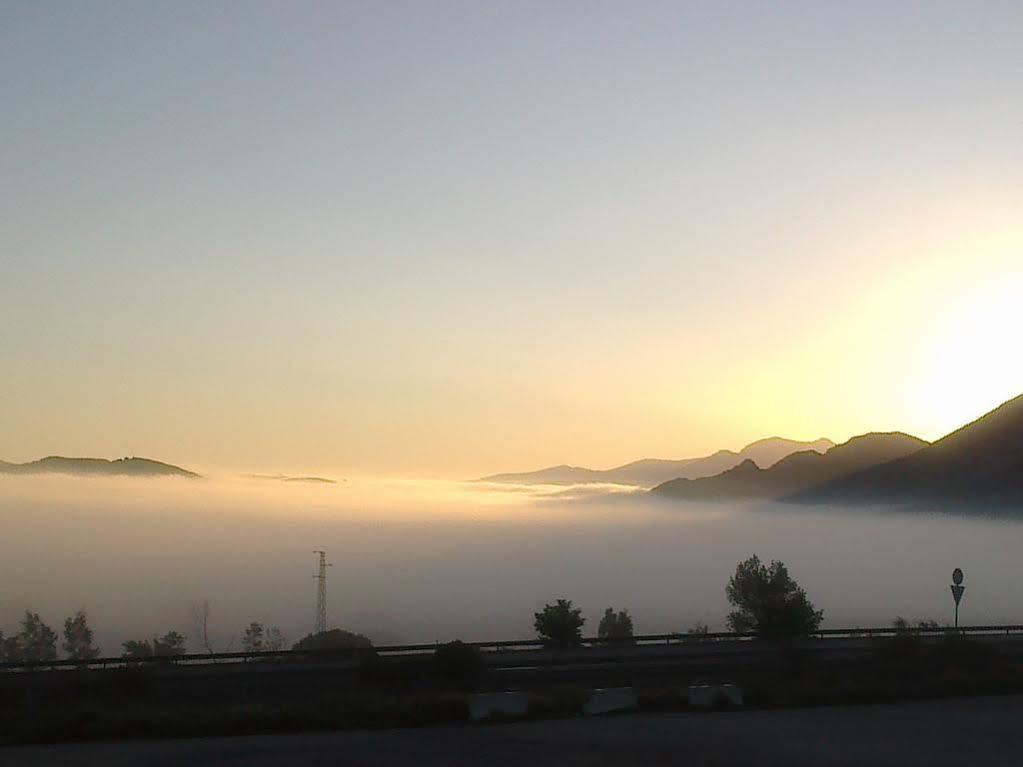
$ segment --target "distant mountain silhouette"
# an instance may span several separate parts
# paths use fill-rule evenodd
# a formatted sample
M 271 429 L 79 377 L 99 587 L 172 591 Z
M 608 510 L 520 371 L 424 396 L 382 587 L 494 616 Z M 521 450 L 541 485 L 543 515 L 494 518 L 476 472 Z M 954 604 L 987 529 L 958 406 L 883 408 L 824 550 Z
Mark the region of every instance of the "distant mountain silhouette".
M 563 464 L 529 472 L 496 474 L 484 477 L 475 481 L 511 484 L 574 484 L 608 482 L 605 471 Z
M 955 505 L 972 504 L 982 508 L 1012 506 L 1023 506 L 1023 394 L 911 455 L 793 494 L 793 501 L 824 503 L 877 503 Z
M 780 499 L 840 477 L 914 453 L 926 447 L 928 443 L 915 437 L 900 433 L 872 433 L 856 437 L 823 453 L 804 451 L 791 454 L 764 470 L 748 459 L 734 467 L 715 476 L 694 479 L 678 478 L 659 485 L 650 492 L 667 497 L 692 500 Z
M 811 442 L 802 442 L 776 437 L 771 437 L 753 442 L 743 448 L 738 457 L 742 460 L 751 459 L 759 468 L 766 469 L 792 454 L 809 450 L 818 453 L 824 453 L 835 447 L 836 443 L 829 439 L 821 439 Z
M 496 474 L 477 481 L 507 484 L 564 484 L 615 483 L 649 488 L 673 478 L 694 478 L 711 476 L 727 470 L 746 460 L 751 460 L 759 466 L 766 468 L 792 453 L 806 450 L 823 452 L 833 447 L 834 443 L 827 439 L 805 442 L 773 437 L 751 443 L 738 452 L 722 450 L 706 457 L 676 460 L 660 459 L 643 459 L 610 469 L 602 470 L 562 465 L 531 472 Z
M 22 464 L 0 461 L 0 474 L 35 474 L 50 473 L 78 475 L 131 476 L 141 477 L 162 476 L 173 476 L 197 478 L 201 475 L 173 465 L 145 458 L 129 457 L 113 460 L 94 458 L 73 458 L 58 456 L 51 456 Z
M 324 484 L 336 484 L 338 480 L 315 476 L 291 476 L 280 474 L 269 475 L 265 474 L 253 474 L 249 477 L 256 479 L 273 480 L 284 482 L 319 483 Z

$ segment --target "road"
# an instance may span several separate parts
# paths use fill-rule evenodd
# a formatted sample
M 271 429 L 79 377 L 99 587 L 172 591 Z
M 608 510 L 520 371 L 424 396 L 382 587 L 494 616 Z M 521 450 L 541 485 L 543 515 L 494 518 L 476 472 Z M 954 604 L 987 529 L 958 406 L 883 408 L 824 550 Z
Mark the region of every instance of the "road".
M 82 767 L 166 767 L 170 765 L 205 765 L 259 767 L 318 767 L 324 765 L 422 767 L 449 767 L 463 765 L 559 767 L 639 764 L 702 767 L 753 764 L 763 767 L 896 765 L 975 766 L 1023 764 L 1023 695 L 878 705 L 759 711 L 641 714 L 589 719 L 567 719 L 488 726 L 456 726 L 414 730 L 367 731 L 177 740 L 120 742 L 0 748 L 0 765 Z

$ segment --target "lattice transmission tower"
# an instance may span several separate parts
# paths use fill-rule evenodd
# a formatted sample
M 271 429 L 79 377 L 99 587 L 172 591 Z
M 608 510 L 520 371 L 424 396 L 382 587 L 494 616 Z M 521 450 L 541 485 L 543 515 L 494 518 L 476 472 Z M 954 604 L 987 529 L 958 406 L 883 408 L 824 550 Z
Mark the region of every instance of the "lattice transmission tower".
M 326 551 L 318 550 L 312 553 L 319 555 L 319 568 L 318 575 L 312 577 L 317 580 L 317 596 L 316 617 L 314 633 L 318 634 L 327 631 L 327 600 L 326 595 L 327 573 L 326 567 L 332 566 L 332 563 L 326 563 Z

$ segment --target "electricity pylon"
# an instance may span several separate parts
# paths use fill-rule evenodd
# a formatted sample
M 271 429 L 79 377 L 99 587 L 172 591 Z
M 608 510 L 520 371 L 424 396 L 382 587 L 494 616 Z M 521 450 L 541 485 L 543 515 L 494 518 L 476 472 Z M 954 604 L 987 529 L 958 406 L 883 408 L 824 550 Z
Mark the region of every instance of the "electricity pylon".
M 327 573 L 326 568 L 333 565 L 326 562 L 326 553 L 320 549 L 312 553 L 319 555 L 319 574 L 313 577 L 318 580 L 316 617 L 314 633 L 318 634 L 327 631 L 326 604 L 326 593 Z

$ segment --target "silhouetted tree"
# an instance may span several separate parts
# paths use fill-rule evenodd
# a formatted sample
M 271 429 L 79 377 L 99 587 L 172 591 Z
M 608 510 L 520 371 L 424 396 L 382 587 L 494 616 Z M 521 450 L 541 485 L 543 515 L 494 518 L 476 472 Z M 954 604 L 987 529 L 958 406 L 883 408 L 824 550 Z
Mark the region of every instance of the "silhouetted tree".
M 245 652 L 260 652 L 264 651 L 264 629 L 262 624 L 258 622 L 251 622 L 245 631 L 242 640 L 242 647 Z
M 581 609 L 573 608 L 571 600 L 557 599 L 555 604 L 546 604 L 543 610 L 534 614 L 534 627 L 538 635 L 549 645 L 563 647 L 580 645 L 582 637 L 581 631 L 585 621 L 581 616 Z
M 186 638 L 176 631 L 169 631 L 161 638 L 154 638 L 152 644 L 153 655 L 160 657 L 181 655 L 185 653 L 185 644 Z
M 815 610 L 803 589 L 790 577 L 784 564 L 778 561 L 772 561 L 769 566 L 763 565 L 757 556 L 753 556 L 737 565 L 735 573 L 729 581 L 726 591 L 729 602 L 737 608 L 728 615 L 728 623 L 735 632 L 753 632 L 762 637 L 781 638 L 805 635 L 816 631 L 821 623 L 823 612 Z
M 280 629 L 276 626 L 271 626 L 266 630 L 264 640 L 264 646 L 265 650 L 275 652 L 283 649 L 286 644 L 286 638 Z
M 0 630 L 0 661 L 12 661 L 16 660 L 16 637 L 6 637 Z
M 292 649 L 301 651 L 316 650 L 372 649 L 372 642 L 363 635 L 339 629 L 332 629 L 320 633 L 308 635 L 296 643 Z
M 607 607 L 598 627 L 598 637 L 605 639 L 615 639 L 622 640 L 633 637 L 633 622 L 627 610 L 622 610 L 616 613 L 613 607 Z
M 688 629 L 687 634 L 695 636 L 704 636 L 710 633 L 707 625 L 701 621 L 697 621 L 693 626 Z
M 63 648 L 68 657 L 75 660 L 88 660 L 98 657 L 100 652 L 93 642 L 93 632 L 88 624 L 86 615 L 83 610 L 79 610 L 71 617 L 65 619 L 63 634 Z
M 5 641 L 5 654 L 8 660 L 15 661 L 44 661 L 55 660 L 57 656 L 57 636 L 55 632 L 42 622 L 38 614 L 26 610 L 25 617 L 21 623 L 21 629 L 17 635 Z
M 169 631 L 163 637 L 150 640 L 130 640 L 122 643 L 123 657 L 130 658 L 167 657 L 185 654 L 185 644 L 186 638 L 177 631 Z
M 144 658 L 153 656 L 153 648 L 150 640 L 129 640 L 122 643 L 122 656 L 126 658 Z
M 267 628 L 260 622 L 253 620 L 245 630 L 242 639 L 242 647 L 245 652 L 275 652 L 284 648 L 285 642 L 284 636 L 278 627 L 274 626 Z

